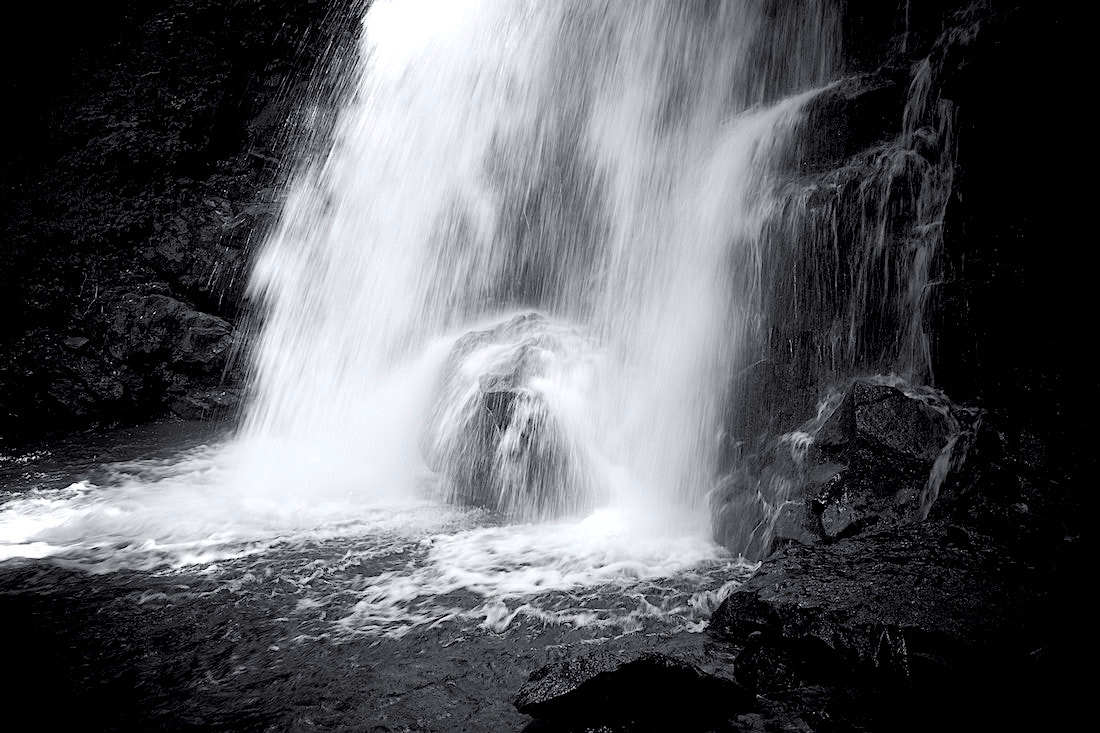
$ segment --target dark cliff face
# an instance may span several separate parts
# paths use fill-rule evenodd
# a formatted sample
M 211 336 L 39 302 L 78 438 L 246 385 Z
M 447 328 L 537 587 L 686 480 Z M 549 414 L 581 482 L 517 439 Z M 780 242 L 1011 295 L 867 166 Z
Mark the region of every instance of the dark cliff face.
M 322 140 L 326 131 L 309 129 L 302 98 L 313 104 L 337 98 L 340 75 L 327 72 L 354 59 L 359 0 L 163 0 L 159 2 L 113 0 L 61 12 L 46 5 L 28 9 L 4 30 L 4 95 L 12 112 L 4 122 L 10 146 L 0 167 L 0 242 L 0 435 L 23 436 L 95 422 L 146 419 L 170 412 L 185 417 L 213 417 L 232 409 L 238 397 L 239 370 L 232 360 L 241 332 L 243 294 L 250 248 L 278 216 L 277 184 L 304 151 L 301 138 Z

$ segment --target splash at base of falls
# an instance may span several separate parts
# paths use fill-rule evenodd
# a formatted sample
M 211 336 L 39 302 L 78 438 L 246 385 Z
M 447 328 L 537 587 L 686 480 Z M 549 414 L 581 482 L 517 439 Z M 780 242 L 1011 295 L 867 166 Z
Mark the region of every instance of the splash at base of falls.
M 503 631 L 513 623 L 526 621 L 591 629 L 593 633 L 623 633 L 654 625 L 667 629 L 699 630 L 728 584 L 749 570 L 702 535 L 670 532 L 649 516 L 604 508 L 580 519 L 534 524 L 505 524 L 486 511 L 439 503 L 431 497 L 391 499 L 331 495 L 323 501 L 234 483 L 233 461 L 242 461 L 239 444 L 197 446 L 170 460 L 128 461 L 107 466 L 100 486 L 84 480 L 59 489 L 33 484 L 43 465 L 66 460 L 66 455 L 30 457 L 21 467 L 31 484 L 0 494 L 0 562 L 6 566 L 34 560 L 94 573 L 139 571 L 189 584 L 188 578 L 202 577 L 206 593 L 271 593 L 291 599 L 299 634 L 341 639 L 369 635 L 401 636 L 416 628 L 442 625 Z M 197 591 L 177 591 L 182 601 Z
M 606 501 L 607 488 L 597 472 L 596 436 L 588 434 L 586 415 L 592 408 L 592 387 L 598 355 L 593 344 L 575 329 L 535 313 L 517 315 L 489 329 L 466 334 L 455 343 L 447 360 L 423 443 L 429 465 L 443 476 L 447 500 L 486 507 L 514 520 L 528 521 L 586 513 Z
M 310 162 L 293 180 L 280 224 L 259 253 L 250 288 L 262 315 L 252 355 L 252 395 L 243 426 L 243 439 L 284 436 L 330 450 L 401 456 L 388 471 L 372 472 L 390 482 L 421 461 L 411 453 L 422 444 L 430 470 L 445 478 L 444 495 L 524 521 L 582 514 L 607 501 L 699 522 L 719 463 L 718 435 L 727 407 L 729 373 L 747 332 L 758 318 L 762 235 L 805 103 L 827 80 L 834 64 L 835 8 L 818 0 L 793 11 L 765 3 L 621 3 L 379 2 L 368 11 L 352 95 L 338 115 L 331 152 Z M 428 352 L 450 364 L 440 385 L 402 376 Z M 501 314 L 542 313 L 512 326 L 500 325 Z M 461 338 L 449 357 L 436 347 Z

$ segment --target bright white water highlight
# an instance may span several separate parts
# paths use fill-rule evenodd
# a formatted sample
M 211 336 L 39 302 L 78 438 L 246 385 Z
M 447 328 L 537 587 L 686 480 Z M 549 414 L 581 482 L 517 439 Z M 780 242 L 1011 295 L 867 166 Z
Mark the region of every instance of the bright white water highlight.
M 277 434 L 306 449 L 340 447 L 364 460 L 362 475 L 373 484 L 375 457 L 415 446 L 425 425 L 423 400 L 435 401 L 428 444 L 454 443 L 446 436 L 478 430 L 470 411 L 491 411 L 502 441 L 435 452 L 433 466 L 446 484 L 489 483 L 477 500 L 523 520 L 565 514 L 605 500 L 695 520 L 715 471 L 719 421 L 739 333 L 753 314 L 760 231 L 772 201 L 776 162 L 783 157 L 811 85 L 823 74 L 822 9 L 809 3 L 798 16 L 773 18 L 766 3 L 392 2 L 375 2 L 366 20 L 359 84 L 338 122 L 333 152 L 310 167 L 293 187 L 281 226 L 260 256 L 252 286 L 266 313 L 255 351 L 255 394 L 244 431 L 246 439 Z M 382 385 L 409 372 L 442 335 L 482 329 L 516 310 L 545 314 L 544 332 L 573 331 L 575 346 L 557 354 L 532 333 L 487 337 L 498 348 L 556 354 L 548 370 L 495 360 L 479 389 L 521 395 L 518 406 L 477 405 L 451 381 L 436 395 L 439 377 L 405 380 L 401 406 Z M 534 453 L 563 468 L 549 481 L 504 463 L 531 463 L 527 448 L 501 449 L 500 444 L 540 440 L 544 428 L 561 434 Z M 383 473 L 385 483 L 412 486 L 422 465 L 416 456 L 402 452 L 404 469 Z M 519 473 L 530 497 L 514 485 Z
M 359 500 L 333 494 L 305 497 L 282 493 L 224 467 L 248 464 L 233 445 L 198 448 L 170 461 L 142 461 L 110 465 L 107 486 L 80 482 L 61 490 L 33 490 L 9 496 L 0 513 L 0 560 L 51 558 L 60 565 L 96 573 L 130 569 L 190 578 L 196 573 L 216 580 L 215 592 L 276 594 L 296 596 L 295 618 L 309 634 L 339 638 L 366 634 L 400 636 L 411 630 L 446 623 L 503 631 L 517 619 L 588 627 L 613 633 L 634 631 L 650 623 L 697 631 L 718 601 L 747 569 L 703 536 L 671 532 L 655 517 L 602 508 L 581 520 L 500 526 L 483 512 L 409 498 L 376 496 Z
M 353 92 L 338 116 L 332 150 L 303 168 L 291 184 L 280 225 L 258 255 L 251 290 L 263 313 L 254 344 L 252 398 L 235 440 L 161 464 L 118 467 L 111 482 L 14 496 L 0 510 L 0 558 L 53 556 L 89 569 L 201 567 L 346 538 L 372 538 L 349 553 L 415 552 L 416 561 L 358 583 L 354 607 L 340 622 L 352 628 L 387 630 L 463 614 L 433 598 L 461 590 L 477 594 L 490 628 L 519 613 L 541 613 L 523 600 L 533 594 L 652 581 L 728 560 L 710 541 L 704 496 L 713 479 L 730 374 L 743 334 L 757 316 L 761 234 L 803 105 L 831 69 L 828 4 L 609 2 L 376 1 L 368 12 Z

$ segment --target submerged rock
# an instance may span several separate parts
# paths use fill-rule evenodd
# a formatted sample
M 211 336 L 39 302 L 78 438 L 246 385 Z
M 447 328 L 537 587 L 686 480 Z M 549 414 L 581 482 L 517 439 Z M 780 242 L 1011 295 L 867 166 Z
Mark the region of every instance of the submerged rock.
M 691 663 L 662 653 L 649 652 L 630 658 L 607 652 L 594 653 L 549 664 L 535 671 L 517 695 L 515 705 L 518 710 L 562 729 L 593 729 L 601 726 L 611 730 L 708 730 L 752 705 L 751 696 L 732 680 L 708 673 Z
M 585 448 L 574 431 L 567 429 L 569 415 L 560 393 L 574 394 L 583 380 L 590 345 L 576 332 L 537 313 L 522 314 L 488 330 L 468 333 L 457 341 L 450 354 L 435 399 L 435 406 L 423 439 L 423 450 L 430 466 L 444 477 L 448 499 L 493 509 L 518 520 L 533 520 L 579 513 L 594 506 L 599 497 L 586 466 Z

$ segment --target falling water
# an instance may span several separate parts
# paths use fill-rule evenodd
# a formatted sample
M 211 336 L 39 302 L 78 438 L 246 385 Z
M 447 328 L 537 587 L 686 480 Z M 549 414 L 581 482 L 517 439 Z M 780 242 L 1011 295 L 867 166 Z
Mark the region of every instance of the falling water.
M 716 471 L 717 434 L 730 370 L 746 323 L 756 316 L 762 226 L 772 205 L 776 174 L 805 101 L 831 70 L 835 24 L 826 3 L 506 3 L 448 2 L 376 2 L 366 17 L 357 87 L 338 120 L 335 144 L 293 186 L 281 225 L 259 257 L 252 286 L 265 314 L 255 350 L 254 395 L 244 428 L 245 439 L 279 437 L 300 447 L 351 457 L 361 482 L 414 485 L 423 478 L 422 452 L 449 496 L 473 498 L 524 520 L 575 512 L 606 501 L 693 512 Z M 506 323 L 517 312 L 535 313 L 511 329 Z
M 724 424 L 740 404 L 730 385 L 763 321 L 767 254 L 805 107 L 834 74 L 837 22 L 829 0 L 720 2 L 376 0 L 364 18 L 360 54 L 335 117 L 318 127 L 332 132 L 332 144 L 291 176 L 281 221 L 257 255 L 250 291 L 258 317 L 251 341 L 251 397 L 234 438 L 167 461 L 110 466 L 108 480 L 12 496 L 0 510 L 0 558 L 57 556 L 93 570 L 203 566 L 208 573 L 279 578 L 303 592 L 299 603 L 351 632 L 393 632 L 473 615 L 496 630 L 520 613 L 563 622 L 663 616 L 695 620 L 731 586 L 736 561 L 712 542 L 705 497 L 719 469 Z M 615 587 L 635 608 L 593 609 L 590 588 Z M 698 576 L 676 589 L 662 580 L 710 567 L 716 586 Z M 315 593 L 314 579 L 351 575 L 355 576 Z M 461 592 L 478 596 L 464 608 L 452 607 Z

